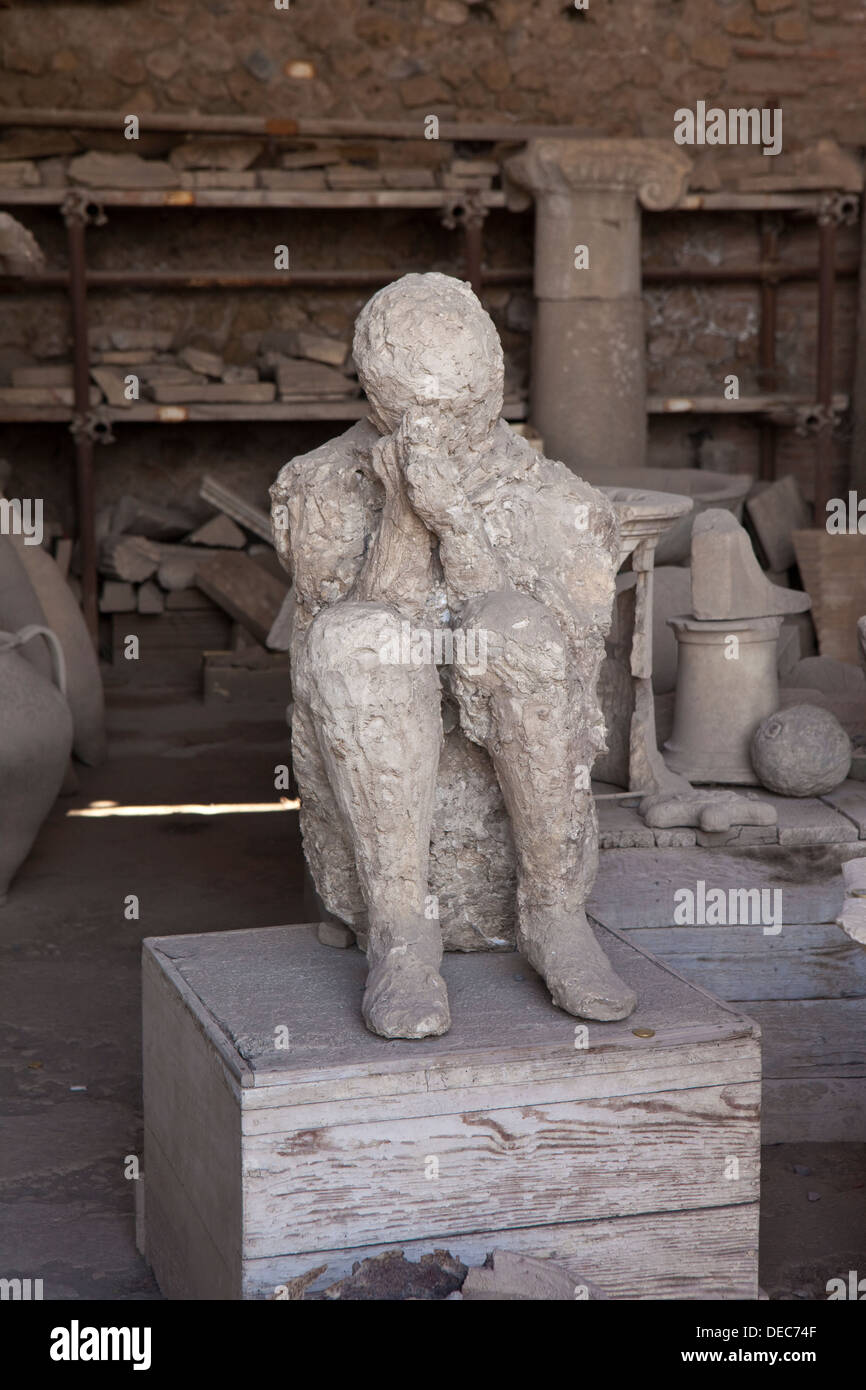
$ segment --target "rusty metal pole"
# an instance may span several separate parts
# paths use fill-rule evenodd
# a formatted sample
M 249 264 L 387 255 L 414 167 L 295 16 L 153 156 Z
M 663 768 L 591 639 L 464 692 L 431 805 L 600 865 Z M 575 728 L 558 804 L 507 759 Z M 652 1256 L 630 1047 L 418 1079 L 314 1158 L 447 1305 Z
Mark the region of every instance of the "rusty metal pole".
M 88 218 L 86 196 L 74 190 L 65 198 L 62 209 L 67 231 L 70 304 L 73 348 L 74 417 L 70 427 L 75 441 L 76 463 L 76 517 L 80 550 L 81 606 L 86 623 L 95 644 L 98 634 L 97 577 L 93 464 L 93 438 L 88 429 L 90 408 L 90 370 L 87 321 L 87 293 L 85 229 Z
M 464 255 L 465 273 L 473 291 L 480 299 L 482 291 L 483 229 L 484 213 L 468 208 L 464 223 Z
M 480 299 L 484 277 L 482 269 L 483 253 L 483 223 L 488 211 L 484 203 L 483 190 L 469 189 L 460 194 L 454 193 L 441 207 L 441 224 L 449 230 L 461 229 L 463 234 L 463 256 L 464 274 L 474 292 Z
M 833 494 L 833 333 L 835 286 L 835 262 L 838 216 L 834 199 L 830 196 L 822 206 L 818 215 L 819 241 L 818 316 L 817 345 L 816 395 L 819 408 L 814 477 L 815 524 L 819 527 L 824 527 L 827 513 L 826 506 Z
M 761 282 L 761 295 L 758 378 L 762 393 L 771 394 L 777 389 L 776 353 L 777 313 L 777 281 L 766 274 Z M 770 481 L 775 479 L 776 427 L 771 421 L 764 419 L 760 425 L 760 479 Z M 772 216 L 763 215 L 761 219 L 761 263 L 771 267 L 778 257 L 779 221 Z

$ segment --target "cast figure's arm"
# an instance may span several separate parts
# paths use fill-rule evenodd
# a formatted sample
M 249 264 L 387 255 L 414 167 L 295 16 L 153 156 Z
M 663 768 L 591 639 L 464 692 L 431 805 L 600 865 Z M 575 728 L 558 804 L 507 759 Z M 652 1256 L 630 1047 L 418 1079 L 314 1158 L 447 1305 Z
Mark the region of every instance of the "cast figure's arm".
M 407 485 L 408 498 L 414 511 L 439 541 L 439 553 L 450 608 L 457 608 L 473 596 L 509 587 L 505 572 L 488 538 L 481 515 L 468 499 L 460 482 L 460 473 L 457 461 L 465 445 L 455 430 L 451 439 L 435 404 L 407 412 L 396 437 Z
M 396 435 L 389 435 L 380 440 L 374 448 L 372 457 L 373 467 L 385 490 L 385 502 L 378 531 L 373 539 L 353 591 L 353 598 L 391 603 L 399 609 L 416 613 L 422 612 L 432 590 L 432 535 L 409 503 L 406 483 L 400 463 Z

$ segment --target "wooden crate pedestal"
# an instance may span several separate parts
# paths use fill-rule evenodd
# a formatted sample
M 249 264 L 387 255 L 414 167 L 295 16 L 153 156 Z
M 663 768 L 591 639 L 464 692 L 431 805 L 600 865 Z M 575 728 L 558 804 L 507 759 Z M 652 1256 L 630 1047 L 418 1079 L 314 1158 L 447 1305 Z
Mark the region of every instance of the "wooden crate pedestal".
M 585 1025 L 553 1007 L 542 983 L 522 958 L 514 953 L 451 954 L 444 961 L 454 1025 L 447 1037 L 414 1042 L 380 1040 L 367 1032 L 359 1016 L 366 961 L 357 949 L 334 950 L 320 944 L 311 925 L 148 939 L 144 945 L 145 1249 L 161 1288 L 169 1299 L 269 1299 L 282 1283 L 318 1265 L 328 1265 L 316 1289 L 349 1273 L 354 1261 L 399 1247 L 411 1260 L 439 1247 L 474 1265 L 496 1247 L 554 1259 L 613 1298 L 757 1298 L 760 1048 L 757 1025 L 614 932 L 598 932 L 616 968 L 639 992 L 639 1010 L 626 1022 Z

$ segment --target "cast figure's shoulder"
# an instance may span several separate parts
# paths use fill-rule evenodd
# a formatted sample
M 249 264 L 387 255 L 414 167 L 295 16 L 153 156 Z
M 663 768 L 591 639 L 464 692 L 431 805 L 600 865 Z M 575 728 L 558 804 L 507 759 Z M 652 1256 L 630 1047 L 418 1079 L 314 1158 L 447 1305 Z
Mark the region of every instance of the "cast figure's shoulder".
M 285 463 L 270 491 L 272 528 L 275 548 L 282 565 L 294 580 L 299 609 L 312 614 L 343 596 L 350 588 L 360 566 L 380 486 L 364 465 L 378 434 L 366 419 L 352 426 L 345 433 Z
M 327 441 L 306 453 L 295 456 L 283 466 L 270 490 L 273 504 L 285 504 L 293 496 L 311 486 L 318 488 L 332 480 L 337 487 L 346 482 L 357 466 L 358 456 L 368 453 L 378 438 L 377 432 L 367 419 L 355 423 L 342 434 Z
M 618 549 L 616 512 L 609 498 L 562 462 L 545 456 L 503 420 L 498 427 L 497 448 L 497 495 L 498 503 L 513 511 L 518 505 L 527 507 L 537 523 L 544 519 L 541 531 L 547 531 L 546 544 L 565 543 L 570 549 L 575 539 L 592 540 L 615 555 Z M 536 533 L 537 543 L 542 539 L 537 529 L 527 518 L 529 531 Z

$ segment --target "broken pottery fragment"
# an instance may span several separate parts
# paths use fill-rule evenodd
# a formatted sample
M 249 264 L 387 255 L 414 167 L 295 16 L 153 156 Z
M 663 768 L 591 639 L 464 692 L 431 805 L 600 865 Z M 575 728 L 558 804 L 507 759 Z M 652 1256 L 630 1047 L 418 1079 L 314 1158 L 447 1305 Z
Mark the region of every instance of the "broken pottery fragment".
M 61 645 L 46 627 L 32 624 L 15 633 L 0 631 L 0 784 L 4 790 L 0 805 L 0 904 L 5 898 L 11 879 L 30 850 L 38 830 L 59 793 L 69 761 L 73 732 L 72 717 L 65 698 L 65 672 Z M 49 642 L 53 664 L 53 681 L 47 680 L 23 658 L 23 649 L 34 640 Z
M 108 752 L 105 724 L 104 693 L 97 655 L 78 602 L 54 560 L 41 546 L 29 546 L 18 536 L 12 539 L 44 613 L 46 624 L 56 636 L 65 657 L 65 694 L 74 724 L 73 752 L 78 760 L 92 766 L 103 763 Z

